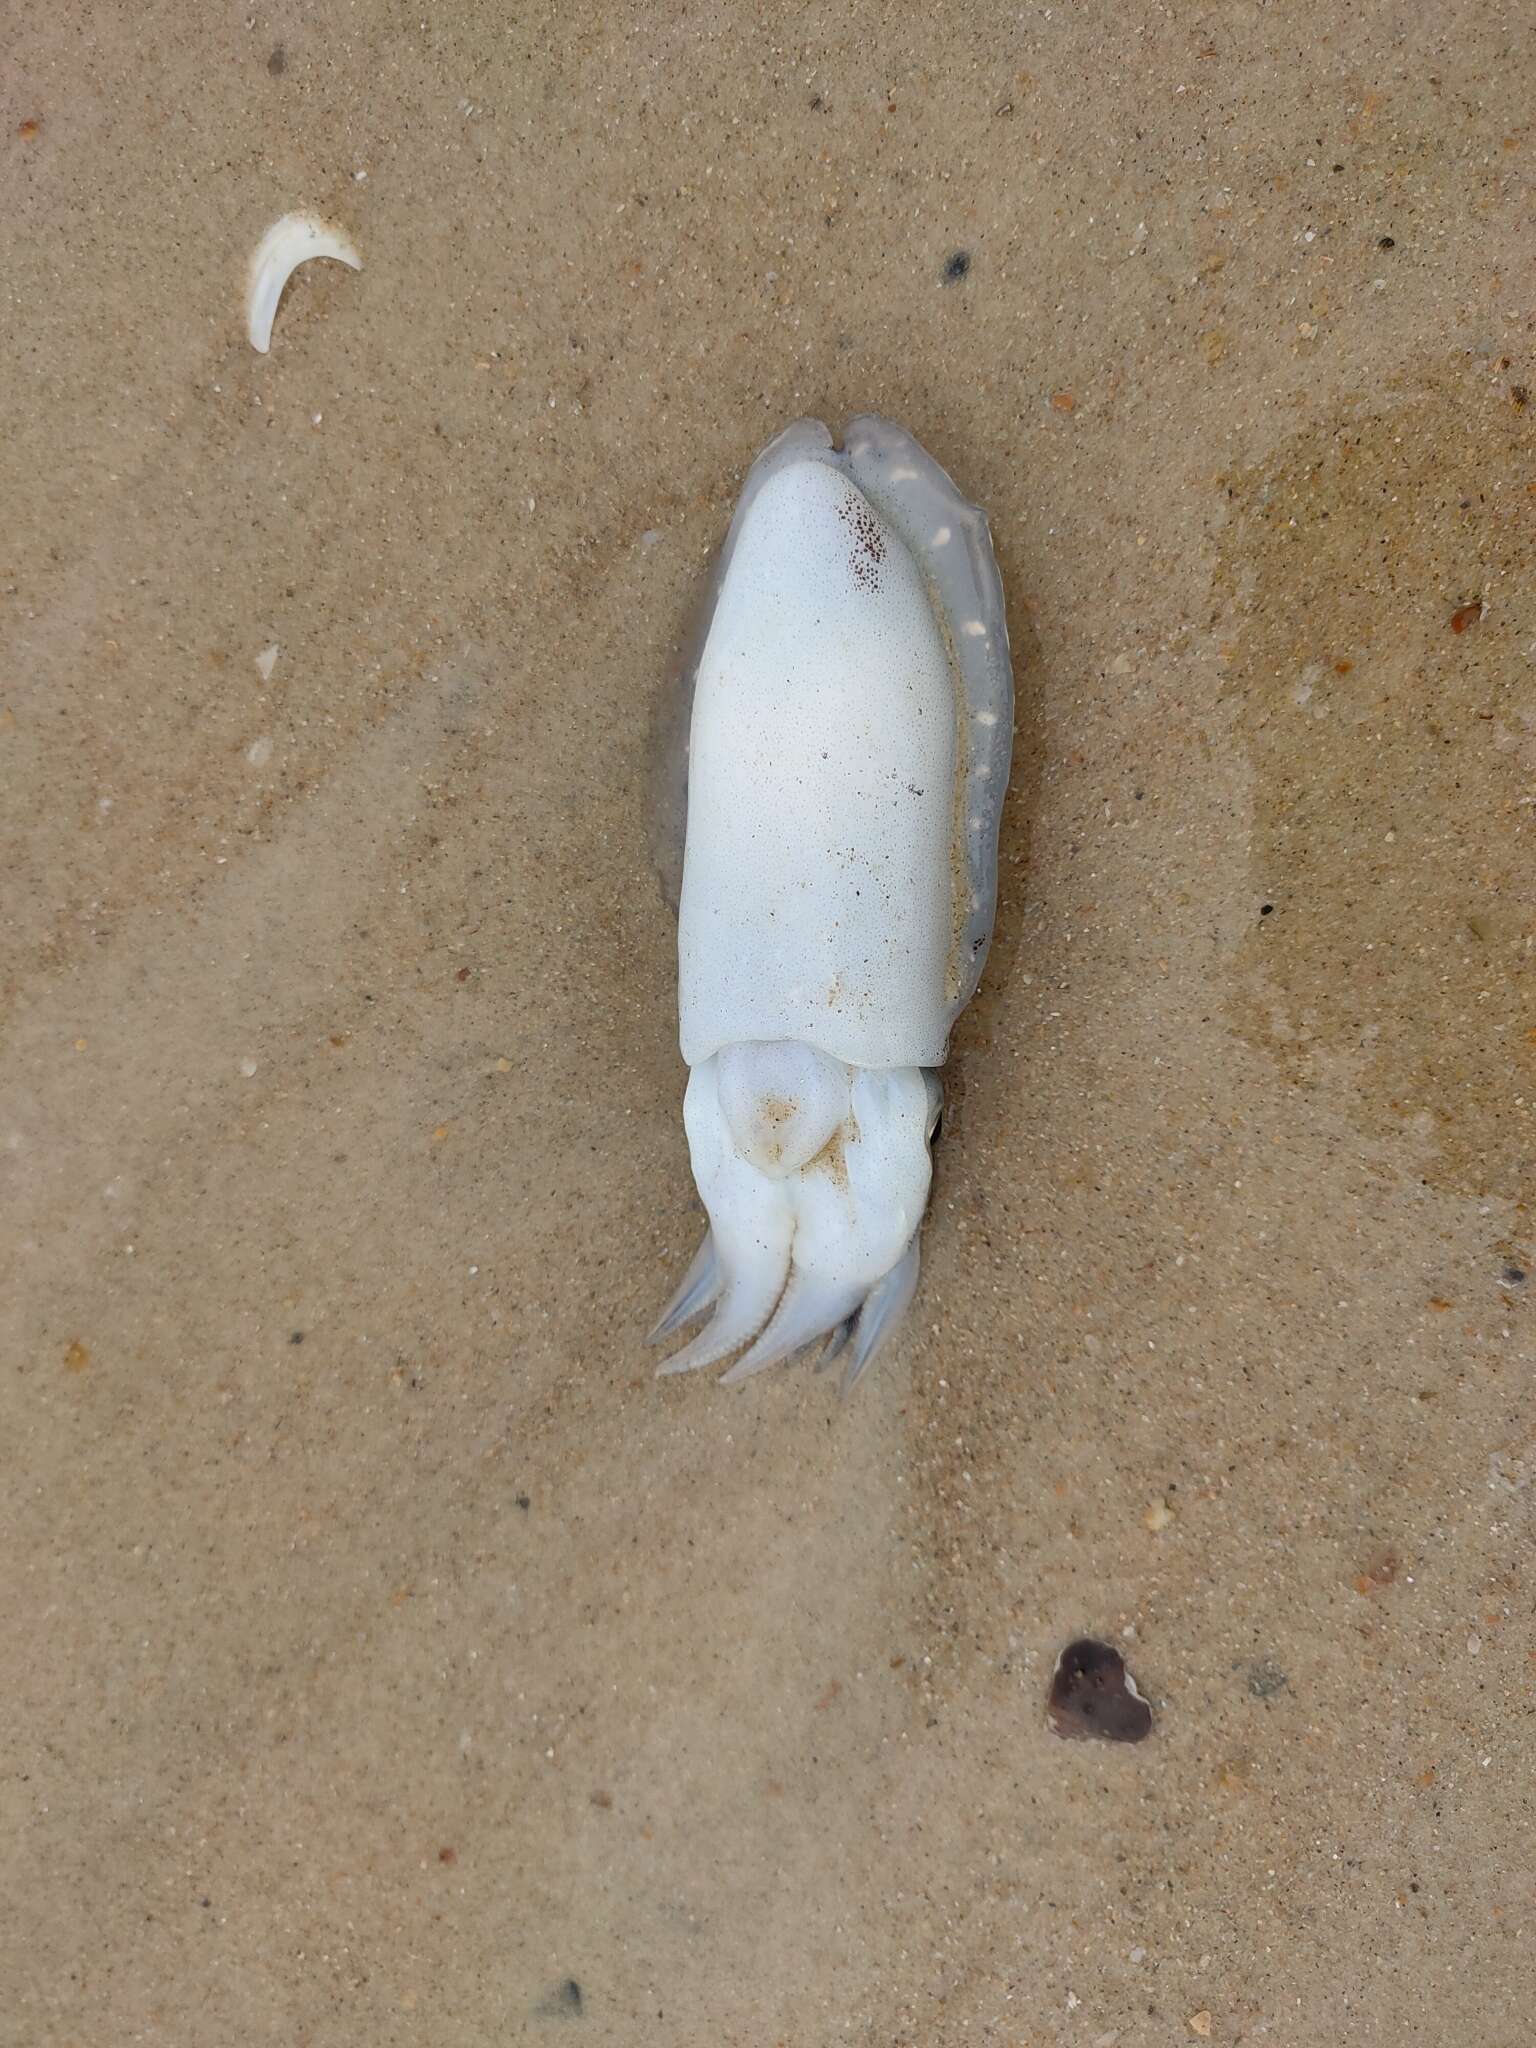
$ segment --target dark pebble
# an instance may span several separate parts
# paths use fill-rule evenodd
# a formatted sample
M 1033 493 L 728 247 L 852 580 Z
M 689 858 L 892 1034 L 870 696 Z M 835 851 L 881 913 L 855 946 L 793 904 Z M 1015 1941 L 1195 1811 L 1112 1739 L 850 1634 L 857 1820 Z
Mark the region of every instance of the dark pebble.
M 1526 1270 L 1512 1264 L 1504 1267 L 1502 1277 L 1506 1284 L 1519 1284 L 1524 1282 L 1528 1276 Z
M 573 1978 L 566 1980 L 539 2002 L 535 2010 L 539 2017 L 575 2017 L 581 2015 L 584 2003 L 582 1990 L 578 1981 Z
M 1288 1686 L 1288 1676 L 1271 1660 L 1262 1660 L 1249 1668 L 1247 1675 L 1247 1684 L 1250 1694 L 1256 1698 L 1267 1699 L 1275 1696 Z
M 303 1343 L 305 1338 L 305 1334 L 302 1330 L 291 1332 L 289 1341 L 291 1345 L 299 1345 Z
M 1379 238 L 1377 246 L 1381 251 L 1389 250 L 1395 247 L 1395 239 L 1389 235 L 1385 235 Z
M 1273 903 L 1263 903 L 1260 908 L 1260 915 L 1266 917 L 1272 914 L 1275 907 Z
M 957 251 L 948 260 L 944 267 L 943 278 L 946 284 L 958 282 L 966 277 L 970 269 L 971 261 L 969 253 L 965 251 Z
M 524 1493 L 516 1496 L 515 1504 L 520 1510 L 527 1511 L 531 1508 L 531 1497 Z
M 1048 1716 L 1054 1732 L 1068 1739 L 1093 1738 L 1116 1742 L 1136 1742 L 1145 1738 L 1152 1730 L 1151 1706 L 1138 1693 L 1119 1653 L 1110 1645 L 1086 1637 L 1070 1643 L 1059 1656 L 1048 1696 Z
M 282 46 L 277 46 L 271 52 L 267 61 L 267 69 L 272 76 L 281 76 L 286 71 L 286 55 Z

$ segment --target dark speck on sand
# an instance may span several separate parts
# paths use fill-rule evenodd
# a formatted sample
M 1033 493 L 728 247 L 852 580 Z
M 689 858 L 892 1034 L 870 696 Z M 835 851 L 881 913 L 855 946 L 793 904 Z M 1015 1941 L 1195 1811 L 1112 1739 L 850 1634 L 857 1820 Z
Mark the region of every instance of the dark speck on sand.
M 572 1978 L 566 1980 L 539 2002 L 535 2010 L 538 2016 L 548 2018 L 581 2016 L 584 2002 L 581 1986 L 576 1979 Z

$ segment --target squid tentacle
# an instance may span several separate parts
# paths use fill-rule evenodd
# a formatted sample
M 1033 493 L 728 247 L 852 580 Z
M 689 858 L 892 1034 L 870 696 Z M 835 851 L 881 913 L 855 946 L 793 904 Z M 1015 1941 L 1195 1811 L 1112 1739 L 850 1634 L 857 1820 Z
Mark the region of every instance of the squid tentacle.
M 917 1237 L 931 1175 L 928 1149 L 938 1093 L 932 1076 L 917 1068 L 870 1072 L 850 1067 L 796 1041 L 734 1044 L 694 1069 L 683 1109 L 697 1185 L 710 1218 L 710 1231 L 660 1320 L 655 1334 L 662 1339 L 714 1302 L 715 1314 L 682 1350 L 658 1369 L 665 1375 L 700 1369 L 746 1347 L 721 1382 L 734 1386 L 831 1334 L 829 1356 L 851 1342 L 844 1389 L 856 1383 L 899 1320 L 917 1283 Z

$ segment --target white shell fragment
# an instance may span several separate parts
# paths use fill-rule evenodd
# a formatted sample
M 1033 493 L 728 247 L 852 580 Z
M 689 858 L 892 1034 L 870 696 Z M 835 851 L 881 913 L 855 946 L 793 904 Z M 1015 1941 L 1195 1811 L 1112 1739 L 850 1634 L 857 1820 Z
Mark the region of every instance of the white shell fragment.
M 280 651 L 278 643 L 271 643 L 255 657 L 255 664 L 263 681 L 270 681 L 276 666 Z
M 306 261 L 322 258 L 338 261 L 357 271 L 362 268 L 362 259 L 346 233 L 312 214 L 297 212 L 280 217 L 263 235 L 251 260 L 247 293 L 247 320 L 249 340 L 255 351 L 268 353 L 275 314 L 282 294 L 294 269 Z

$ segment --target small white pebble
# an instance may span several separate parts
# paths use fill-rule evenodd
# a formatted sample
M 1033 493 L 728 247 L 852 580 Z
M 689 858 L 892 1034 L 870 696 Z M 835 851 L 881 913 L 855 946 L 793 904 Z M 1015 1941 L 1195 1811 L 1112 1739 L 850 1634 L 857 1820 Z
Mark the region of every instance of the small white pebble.
M 258 1063 L 254 1058 L 246 1057 L 239 1062 L 239 1069 L 242 1075 L 247 1078 L 254 1077 L 258 1069 Z
M 272 643 L 255 657 L 255 664 L 263 680 L 270 681 L 278 659 L 280 650 L 278 643 Z
M 1474 1635 L 1468 1637 L 1466 1645 L 1467 1654 L 1471 1656 L 1480 1655 L 1482 1644 L 1480 1638 Z
M 366 169 L 356 169 L 352 174 L 354 181 L 359 183 L 366 182 L 369 174 Z
M 1144 1947 L 1139 1945 L 1130 1949 L 1129 1958 L 1132 1964 L 1139 1965 L 1145 1960 L 1147 1952 Z
M 270 736 L 262 735 L 252 742 L 246 751 L 245 757 L 248 763 L 255 767 L 262 767 L 271 759 L 274 749 L 274 744 Z

